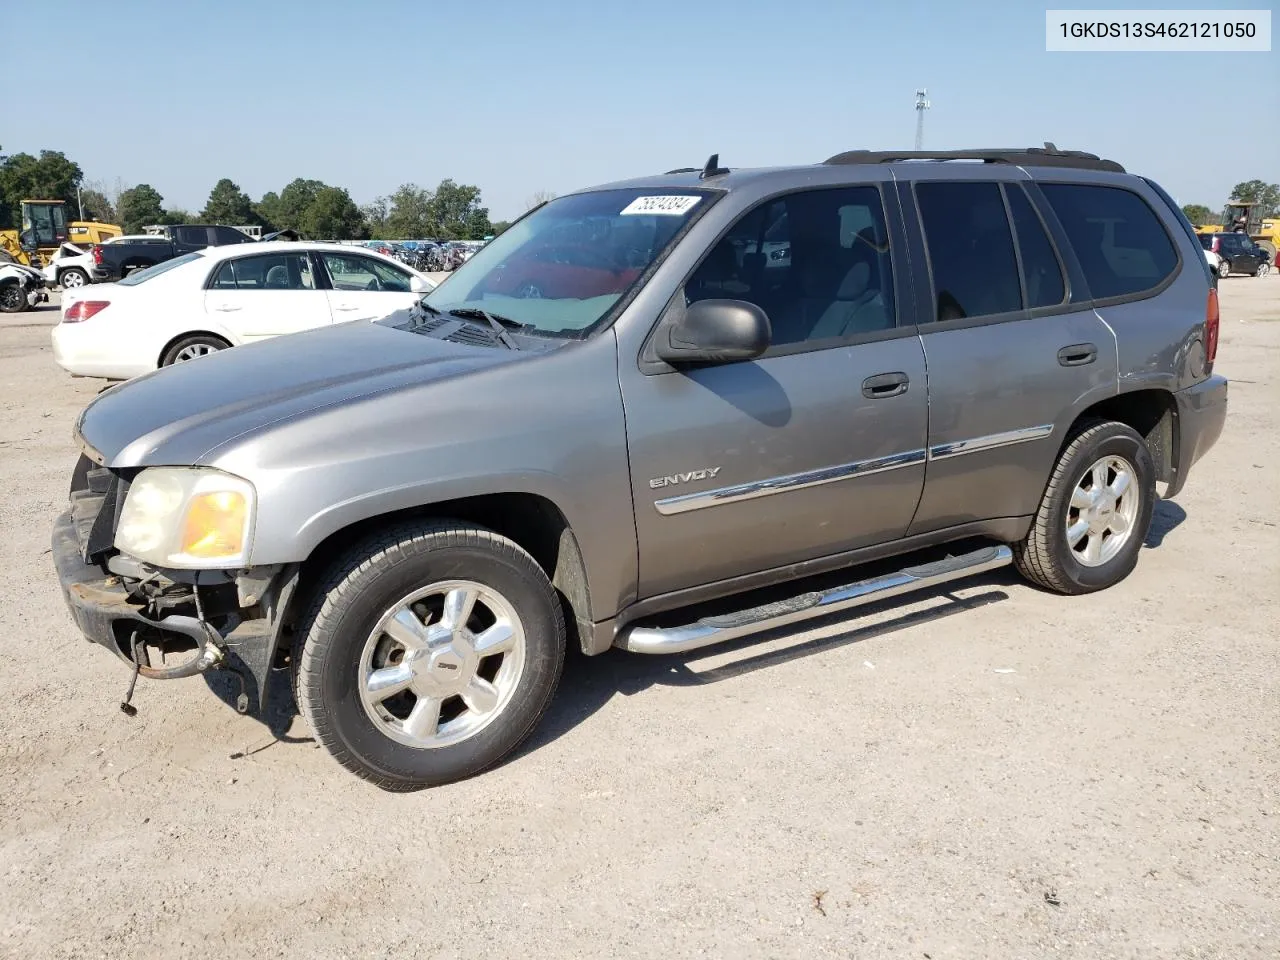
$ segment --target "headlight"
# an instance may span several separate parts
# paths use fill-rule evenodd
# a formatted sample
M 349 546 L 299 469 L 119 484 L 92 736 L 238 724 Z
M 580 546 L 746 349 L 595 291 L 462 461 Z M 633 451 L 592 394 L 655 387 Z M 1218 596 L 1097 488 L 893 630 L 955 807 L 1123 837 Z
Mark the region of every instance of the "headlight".
M 256 497 L 252 485 L 240 478 L 211 469 L 160 467 L 144 469 L 131 483 L 117 526 L 115 545 L 121 552 L 158 566 L 183 569 L 247 567 Z

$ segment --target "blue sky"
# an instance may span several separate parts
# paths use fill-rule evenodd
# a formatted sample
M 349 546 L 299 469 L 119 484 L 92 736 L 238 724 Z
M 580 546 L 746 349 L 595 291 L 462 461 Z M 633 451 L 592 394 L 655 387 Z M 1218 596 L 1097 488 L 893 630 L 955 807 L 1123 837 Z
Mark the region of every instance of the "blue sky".
M 5 4 L 5 76 L 28 95 L 21 114 L 9 96 L 0 122 L 0 143 L 5 153 L 59 148 L 82 165 L 89 180 L 149 182 L 173 205 L 199 210 L 217 178 L 230 177 L 255 199 L 300 175 L 346 187 L 360 204 L 410 181 L 431 187 L 445 177 L 479 185 L 495 220 L 521 213 L 529 195 L 701 163 L 714 151 L 729 167 L 814 162 L 849 148 L 911 148 L 914 137 L 914 89 L 927 86 L 933 105 L 926 118 L 926 148 L 1055 143 L 1106 155 L 1162 182 L 1180 202 L 1204 202 L 1217 210 L 1233 183 L 1254 177 L 1280 182 L 1280 52 L 1168 54 L 1045 53 L 1044 9 L 1068 3 L 811 0 L 523 2 L 516 0 L 133 0 L 124 4 L 63 0 L 53 20 L 47 4 Z M 1275 9 L 1275 3 L 1201 1 L 1198 7 Z M 1138 6 L 1092 2 L 1093 9 Z

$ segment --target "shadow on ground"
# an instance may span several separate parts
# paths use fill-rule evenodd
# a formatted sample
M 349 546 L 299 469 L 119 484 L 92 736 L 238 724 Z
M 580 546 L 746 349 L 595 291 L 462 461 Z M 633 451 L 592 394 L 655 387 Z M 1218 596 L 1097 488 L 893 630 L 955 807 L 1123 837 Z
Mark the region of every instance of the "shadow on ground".
M 1152 520 L 1144 544 L 1148 548 L 1157 548 L 1161 546 L 1165 537 L 1188 517 L 1185 510 L 1172 500 L 1157 500 L 1153 513 Z

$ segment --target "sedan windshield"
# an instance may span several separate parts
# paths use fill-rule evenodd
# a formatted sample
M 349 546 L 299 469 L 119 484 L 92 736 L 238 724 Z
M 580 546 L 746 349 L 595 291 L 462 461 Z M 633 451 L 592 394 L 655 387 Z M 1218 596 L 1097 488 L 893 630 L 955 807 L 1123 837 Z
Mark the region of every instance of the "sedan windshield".
M 689 223 L 714 201 L 710 192 L 632 188 L 571 195 L 550 201 L 489 242 L 423 301 L 427 308 L 443 312 L 488 313 L 534 333 L 580 337 L 606 316 Z
M 131 286 L 138 285 L 165 273 L 175 268 L 202 258 L 203 254 L 199 252 L 191 252 L 154 265 L 141 270 L 135 270 L 116 283 L 122 286 Z

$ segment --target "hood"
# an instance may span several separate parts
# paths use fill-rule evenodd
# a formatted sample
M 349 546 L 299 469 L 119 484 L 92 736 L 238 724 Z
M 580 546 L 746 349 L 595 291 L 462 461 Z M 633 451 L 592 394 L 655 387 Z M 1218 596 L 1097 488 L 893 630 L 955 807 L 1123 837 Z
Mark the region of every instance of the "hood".
M 213 450 L 237 438 L 327 406 L 370 395 L 419 388 L 428 383 L 519 360 L 523 354 L 501 348 L 460 345 L 366 321 L 357 321 L 230 349 L 158 371 L 109 389 L 82 411 L 76 432 L 96 460 L 113 467 L 198 464 Z

